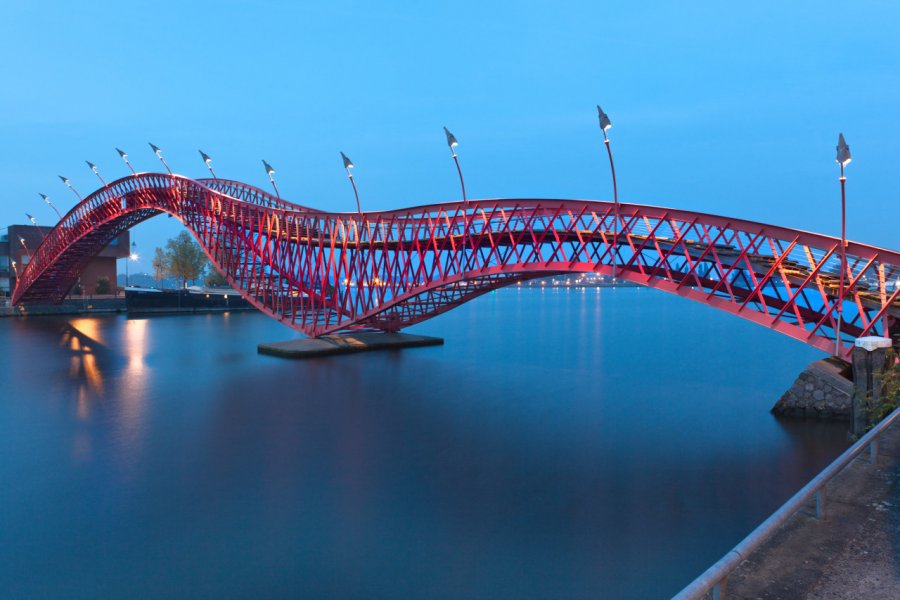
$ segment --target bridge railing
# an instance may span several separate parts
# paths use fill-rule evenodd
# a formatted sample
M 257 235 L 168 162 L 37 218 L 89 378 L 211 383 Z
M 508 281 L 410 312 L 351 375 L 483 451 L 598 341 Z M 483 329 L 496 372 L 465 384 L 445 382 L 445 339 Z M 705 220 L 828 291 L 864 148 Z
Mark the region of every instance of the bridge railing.
M 714 600 L 722 600 L 727 597 L 727 589 L 728 579 L 735 569 L 757 549 L 771 538 L 794 515 L 815 499 L 815 517 L 820 520 L 826 519 L 827 510 L 827 484 L 865 451 L 869 450 L 869 461 L 874 464 L 877 460 L 880 436 L 900 417 L 900 407 L 879 423 L 809 482 L 730 551 L 675 596 L 672 600 L 699 600 L 706 597 L 711 591 Z

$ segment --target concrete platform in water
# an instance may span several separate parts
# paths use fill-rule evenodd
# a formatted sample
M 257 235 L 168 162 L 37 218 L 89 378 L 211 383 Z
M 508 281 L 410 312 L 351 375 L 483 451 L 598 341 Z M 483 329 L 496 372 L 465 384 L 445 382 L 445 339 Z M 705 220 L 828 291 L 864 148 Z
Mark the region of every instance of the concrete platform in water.
M 258 353 L 288 358 L 300 359 L 378 350 L 385 350 L 439 345 L 443 345 L 444 340 L 440 338 L 400 333 L 365 332 L 357 334 L 324 336 L 319 338 L 308 338 L 261 344 L 258 345 Z

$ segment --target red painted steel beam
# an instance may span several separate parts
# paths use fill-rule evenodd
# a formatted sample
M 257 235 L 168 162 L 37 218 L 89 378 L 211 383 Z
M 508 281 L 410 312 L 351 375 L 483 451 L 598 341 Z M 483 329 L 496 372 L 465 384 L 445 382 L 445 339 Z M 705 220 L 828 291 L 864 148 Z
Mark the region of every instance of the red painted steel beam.
M 609 232 L 612 202 L 546 199 L 494 199 L 444 203 L 371 213 L 332 213 L 297 205 L 240 182 L 220 179 L 191 179 L 177 175 L 144 172 L 115 181 L 85 198 L 48 233 L 19 278 L 12 298 L 15 303 L 60 302 L 72 287 L 87 261 L 121 232 L 163 211 L 181 220 L 230 284 L 257 309 L 310 336 L 357 329 L 397 330 L 432 317 L 491 290 L 545 275 L 588 272 L 612 275 L 614 252 L 618 277 L 692 299 L 765 326 L 826 351 L 833 348 L 840 267 L 835 258 L 836 238 L 783 227 L 665 207 L 621 203 L 616 234 Z M 849 284 L 844 298 L 841 354 L 849 354 L 848 335 L 891 333 L 885 329 L 900 317 L 898 293 L 885 287 L 900 278 L 900 253 L 850 241 L 847 246 Z

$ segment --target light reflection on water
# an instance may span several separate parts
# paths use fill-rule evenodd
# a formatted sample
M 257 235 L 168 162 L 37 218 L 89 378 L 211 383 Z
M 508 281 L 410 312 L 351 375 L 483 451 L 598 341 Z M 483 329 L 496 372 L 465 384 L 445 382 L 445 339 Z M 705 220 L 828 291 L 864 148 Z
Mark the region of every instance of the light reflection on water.
M 0 587 L 15 596 L 97 596 L 516 597 L 667 597 L 731 547 L 845 446 L 845 427 L 776 420 L 766 411 L 804 366 L 820 354 L 772 332 L 684 300 L 641 289 L 571 291 L 519 289 L 494 293 L 411 330 L 446 337 L 446 346 L 297 362 L 256 355 L 256 343 L 292 337 L 289 331 L 261 315 L 242 313 L 188 317 L 0 319 L 0 338 L 10 350 L 0 410 L 0 507 Z

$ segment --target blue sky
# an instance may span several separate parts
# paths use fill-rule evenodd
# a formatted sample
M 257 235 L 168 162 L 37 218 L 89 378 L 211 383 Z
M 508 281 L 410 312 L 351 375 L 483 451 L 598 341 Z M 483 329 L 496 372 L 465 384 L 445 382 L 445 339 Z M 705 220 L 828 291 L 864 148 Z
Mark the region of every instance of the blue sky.
M 459 198 L 458 181 L 441 129 L 446 124 L 460 140 L 459 154 L 470 197 L 612 198 L 610 178 L 597 127 L 595 104 L 601 103 L 613 122 L 612 136 L 622 201 L 665 205 L 752 219 L 832 234 L 839 233 L 839 191 L 834 146 L 843 130 L 855 157 L 848 169 L 848 237 L 896 249 L 900 186 L 900 7 L 896 2 L 437 2 L 218 2 L 5 2 L 0 10 L 0 51 L 5 58 L 0 103 L 0 226 L 24 220 L 27 211 L 49 224 L 55 217 L 37 196 L 42 191 L 67 210 L 76 200 L 55 176 L 65 174 L 84 195 L 98 186 L 83 160 L 94 161 L 109 180 L 128 173 L 112 148 L 126 148 L 138 170 L 161 170 L 146 142 L 160 145 L 174 171 L 199 178 L 207 174 L 197 148 L 211 154 L 218 175 L 267 187 L 260 159 L 271 162 L 284 198 L 329 210 L 352 210 L 355 204 L 337 152 L 351 156 L 364 210 L 386 209 Z M 153 249 L 179 230 L 176 220 L 157 217 L 134 230 L 145 271 Z

